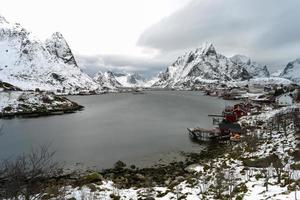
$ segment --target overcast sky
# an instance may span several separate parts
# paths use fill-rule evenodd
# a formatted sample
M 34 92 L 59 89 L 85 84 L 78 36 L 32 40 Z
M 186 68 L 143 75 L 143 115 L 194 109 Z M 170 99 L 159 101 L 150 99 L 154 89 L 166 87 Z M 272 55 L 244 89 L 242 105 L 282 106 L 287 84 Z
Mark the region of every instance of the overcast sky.
M 76 56 L 79 64 L 91 74 L 99 70 L 121 70 L 137 71 L 152 74 L 163 69 L 177 58 L 180 54 L 198 47 L 206 41 L 212 42 L 216 48 L 218 52 L 226 56 L 231 56 L 235 54 L 244 54 L 263 64 L 267 64 L 274 70 L 284 66 L 288 62 L 300 56 L 300 0 L 294 0 L 153 0 L 25 0 L 6 0 L 1 2 L 0 14 L 12 22 L 19 22 L 26 28 L 42 39 L 49 37 L 52 32 L 59 31 L 64 35 Z

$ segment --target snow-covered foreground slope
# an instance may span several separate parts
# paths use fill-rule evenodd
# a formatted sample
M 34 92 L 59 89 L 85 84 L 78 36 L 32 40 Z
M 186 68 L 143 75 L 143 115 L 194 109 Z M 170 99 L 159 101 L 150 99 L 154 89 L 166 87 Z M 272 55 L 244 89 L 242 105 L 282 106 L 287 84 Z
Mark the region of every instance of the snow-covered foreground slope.
M 285 67 L 283 71 L 280 75 L 280 77 L 286 78 L 295 82 L 298 84 L 300 84 L 300 58 L 297 59 L 293 61 L 288 63 L 286 67 Z
M 159 87 L 192 86 L 195 82 L 228 81 L 241 81 L 256 77 L 269 77 L 269 72 L 266 66 L 260 65 L 252 61 L 248 58 L 244 56 L 238 55 L 228 58 L 222 55 L 217 53 L 214 47 L 211 43 L 205 43 L 203 46 L 178 58 L 172 65 L 167 68 L 166 72 L 159 74 L 159 80 L 153 85 Z
M 83 90 L 95 90 L 100 89 L 100 86 L 91 79 L 87 74 L 83 73 L 77 65 L 76 61 L 66 41 L 60 33 L 54 33 L 50 38 L 43 42 L 38 39 L 31 33 L 18 24 L 12 24 L 6 21 L 5 18 L 0 16 L 0 80 L 11 84 L 25 90 L 33 90 L 37 88 L 44 90 L 51 90 L 64 89 L 73 92 L 77 92 Z

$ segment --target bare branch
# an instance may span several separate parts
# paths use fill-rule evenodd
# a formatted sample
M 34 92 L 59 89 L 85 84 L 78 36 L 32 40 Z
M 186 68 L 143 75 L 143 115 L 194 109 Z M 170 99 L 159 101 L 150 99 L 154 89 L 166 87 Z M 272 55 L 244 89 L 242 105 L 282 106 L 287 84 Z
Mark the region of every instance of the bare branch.
M 17 199 L 21 197 L 27 200 L 28 199 L 42 195 L 47 187 L 47 181 L 51 178 L 58 176 L 62 171 L 59 163 L 54 161 L 55 151 L 50 151 L 50 145 L 42 145 L 35 149 L 32 149 L 30 153 L 26 154 L 22 154 L 15 159 L 8 159 L 3 161 L 0 170 L 0 198 L 8 198 Z

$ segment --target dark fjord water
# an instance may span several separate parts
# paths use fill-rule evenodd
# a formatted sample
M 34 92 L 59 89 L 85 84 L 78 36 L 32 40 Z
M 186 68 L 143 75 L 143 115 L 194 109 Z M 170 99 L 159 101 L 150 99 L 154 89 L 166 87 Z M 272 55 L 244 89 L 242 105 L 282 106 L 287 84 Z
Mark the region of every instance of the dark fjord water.
M 4 125 L 3 134 L 0 138 L 0 159 L 11 157 L 27 151 L 38 145 L 51 143 L 53 149 L 57 150 L 56 157 L 59 161 L 64 161 L 68 164 L 81 163 L 87 166 L 95 166 L 98 168 L 104 168 L 111 167 L 116 161 L 121 160 L 129 164 L 135 164 L 141 166 L 145 166 L 155 164 L 159 159 L 172 157 L 176 155 L 181 151 L 200 151 L 201 146 L 190 141 L 187 132 L 187 127 L 201 126 L 202 127 L 212 127 L 212 120 L 206 115 L 220 113 L 230 102 L 216 98 L 204 96 L 198 92 L 184 91 L 152 91 L 141 94 L 111 94 L 96 96 L 71 96 L 69 98 L 85 106 L 84 110 L 73 114 L 36 118 L 1 120 Z

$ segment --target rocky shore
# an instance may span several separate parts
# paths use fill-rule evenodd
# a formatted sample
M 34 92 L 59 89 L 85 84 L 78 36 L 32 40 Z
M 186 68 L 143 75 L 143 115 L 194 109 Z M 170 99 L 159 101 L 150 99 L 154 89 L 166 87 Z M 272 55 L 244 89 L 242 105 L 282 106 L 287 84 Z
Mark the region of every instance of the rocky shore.
M 157 197 L 163 197 L 169 193 L 174 193 L 179 184 L 186 181 L 189 184 L 198 185 L 199 173 L 204 170 L 206 171 L 211 167 L 206 164 L 215 158 L 222 157 L 228 148 L 226 145 L 217 145 L 212 143 L 207 149 L 200 153 L 183 153 L 185 161 L 172 162 L 168 164 L 163 164 L 145 168 L 139 168 L 134 165 L 127 166 L 124 162 L 120 161 L 116 162 L 113 168 L 106 169 L 97 171 L 93 170 L 89 170 L 83 171 L 81 170 L 65 173 L 59 176 L 45 180 L 46 183 L 52 187 L 54 185 L 58 187 L 63 188 L 67 186 L 71 188 L 87 188 L 93 192 L 102 191 L 98 186 L 103 186 L 107 183 L 112 183 L 117 190 L 128 190 L 133 189 L 138 190 L 148 188 L 155 188 L 159 187 L 166 188 L 166 191 L 162 192 L 158 192 Z M 61 193 L 57 191 L 53 193 L 46 194 L 47 198 L 57 198 L 57 195 L 61 195 Z M 108 199 L 124 199 L 117 194 L 111 194 L 106 197 Z M 146 197 L 142 195 L 140 199 L 146 199 L 150 200 L 155 198 Z M 78 198 L 71 197 L 66 199 L 74 200 Z M 68 196 L 68 192 L 62 194 Z M 182 197 L 181 199 L 186 199 Z
M 120 160 L 116 163 L 114 168 L 104 170 L 99 172 L 104 179 L 113 181 L 118 188 L 128 189 L 133 187 L 136 188 L 152 187 L 157 186 L 165 187 L 166 186 L 172 189 L 177 184 L 185 180 L 194 181 L 191 179 L 196 178 L 197 167 L 201 164 L 205 165 L 209 160 L 215 157 L 220 156 L 225 152 L 226 146 L 219 146 L 215 149 L 210 148 L 200 153 L 185 153 L 184 156 L 186 157 L 185 161 L 173 162 L 168 164 L 160 165 L 156 165 L 152 167 L 142 168 L 138 168 L 134 165 L 128 166 Z

